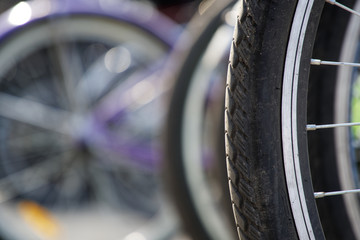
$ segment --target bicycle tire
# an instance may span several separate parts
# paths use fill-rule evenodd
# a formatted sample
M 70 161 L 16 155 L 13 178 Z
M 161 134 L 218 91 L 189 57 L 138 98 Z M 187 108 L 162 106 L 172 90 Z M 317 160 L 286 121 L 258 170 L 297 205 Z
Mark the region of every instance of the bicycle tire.
M 335 140 L 331 132 L 313 136 L 307 133 L 307 120 L 322 123 L 326 121 L 333 122 L 333 113 L 336 73 L 335 69 L 310 69 L 311 56 L 320 56 L 324 58 L 338 59 L 349 19 L 342 9 L 335 9 L 324 5 L 325 1 L 292 1 L 288 2 L 266 1 L 242 1 L 232 46 L 226 91 L 225 134 L 229 183 L 234 212 L 240 239 L 325 239 L 354 239 L 353 230 L 349 225 L 349 217 L 344 212 L 345 206 L 342 199 L 315 200 L 314 190 L 328 191 L 330 183 L 332 190 L 337 188 L 339 180 L 336 173 L 332 176 L 336 168 L 334 157 Z M 353 1 L 342 1 L 346 5 L 352 7 Z
M 220 76 L 218 90 L 222 90 L 221 85 L 225 77 L 228 53 L 230 45 L 227 40 L 231 41 L 231 34 L 232 28 L 226 29 L 225 14 L 229 13 L 235 2 L 229 1 L 216 1 L 211 5 L 202 7 L 206 9 L 203 13 L 194 16 L 188 24 L 182 39 L 175 48 L 170 63 L 172 76 L 171 80 L 173 84 L 165 133 L 165 164 L 164 171 L 166 187 L 180 215 L 186 231 L 195 239 L 234 239 L 236 235 L 234 229 L 227 186 L 225 179 L 226 173 L 224 158 L 224 145 L 221 137 L 223 133 L 223 120 L 222 113 L 223 97 L 221 93 L 210 108 L 215 112 L 212 118 L 214 122 L 214 129 L 208 129 L 209 132 L 214 132 L 211 138 L 215 142 L 211 155 L 215 155 L 213 164 L 218 177 L 217 181 L 221 192 L 222 199 L 217 203 L 211 189 L 211 184 L 202 183 L 206 177 L 205 170 L 201 163 L 201 153 L 194 152 L 190 148 L 197 148 L 202 151 L 196 139 L 202 138 L 201 133 L 194 129 L 204 129 L 205 114 L 210 111 L 202 109 L 206 103 L 211 101 L 205 92 L 211 84 L 211 76 L 215 78 L 214 68 L 224 66 L 225 71 L 219 72 Z M 206 54 L 212 58 L 216 63 L 210 63 L 208 58 L 204 60 Z M 230 31 L 230 38 L 226 33 Z M 216 105 L 220 106 L 217 112 Z M 224 53 L 226 58 L 221 58 Z M 210 51 L 218 51 L 211 54 Z M 217 44 L 223 44 L 224 46 L 215 45 Z M 207 130 L 199 130 L 203 132 Z

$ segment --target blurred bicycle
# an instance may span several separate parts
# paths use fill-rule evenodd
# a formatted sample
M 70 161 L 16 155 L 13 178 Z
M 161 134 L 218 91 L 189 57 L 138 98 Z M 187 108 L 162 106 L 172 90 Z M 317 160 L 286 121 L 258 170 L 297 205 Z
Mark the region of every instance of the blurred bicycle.
M 158 72 L 180 30 L 178 26 L 158 14 L 156 9 L 135 2 L 91 1 L 41 1 L 21 2 L 0 16 L 0 149 L 0 235 L 6 239 L 106 239 L 124 237 L 128 239 L 144 235 L 138 228 L 149 223 L 151 219 L 161 216 L 165 210 L 167 231 L 146 233 L 148 238 L 159 239 L 166 238 L 173 234 L 176 222 L 168 211 L 163 199 L 158 177 L 159 165 L 159 143 L 153 140 L 158 137 L 163 112 L 161 96 L 167 87 L 158 76 Z

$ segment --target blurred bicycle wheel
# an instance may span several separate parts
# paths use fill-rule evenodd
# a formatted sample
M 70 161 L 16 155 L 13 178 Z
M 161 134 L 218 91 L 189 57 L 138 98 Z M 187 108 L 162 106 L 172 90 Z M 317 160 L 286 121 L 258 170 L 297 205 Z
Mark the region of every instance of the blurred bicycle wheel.
M 158 177 L 160 156 L 156 139 L 159 134 L 162 110 L 160 97 L 164 89 L 158 88 L 157 71 L 165 59 L 179 31 L 179 27 L 160 15 L 155 9 L 132 2 L 117 3 L 106 1 L 45 1 L 21 2 L 0 16 L 0 134 L 0 235 L 6 239 L 107 239 L 127 237 L 142 235 L 145 231 L 141 227 L 148 224 L 155 226 L 151 220 L 163 214 L 166 209 Z M 151 232 L 148 238 L 163 239 L 172 234 L 176 226 L 176 219 L 166 212 L 167 225 L 157 233 Z
M 204 2 L 199 7 L 199 11 L 189 23 L 183 37 L 179 40 L 174 52 L 169 73 L 174 84 L 172 92 L 165 134 L 165 149 L 166 163 L 165 172 L 167 187 L 182 218 L 184 227 L 194 239 L 236 239 L 236 233 L 229 195 L 226 173 L 224 142 L 224 124 L 223 119 L 224 93 L 227 67 L 235 19 L 232 8 L 235 2 L 229 1 L 217 1 L 213 2 Z

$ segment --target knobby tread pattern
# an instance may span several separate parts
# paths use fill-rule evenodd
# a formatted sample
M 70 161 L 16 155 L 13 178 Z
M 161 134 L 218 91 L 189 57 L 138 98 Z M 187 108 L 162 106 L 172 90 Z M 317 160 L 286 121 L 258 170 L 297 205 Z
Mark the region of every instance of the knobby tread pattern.
M 231 46 L 230 63 L 228 67 L 228 75 L 226 89 L 225 124 L 226 124 L 225 135 L 229 184 L 234 214 L 237 228 L 240 239 L 263 239 L 263 230 L 261 224 L 260 217 L 256 205 L 256 196 L 252 174 L 250 164 L 251 154 L 248 145 L 249 138 L 248 133 L 248 128 L 250 124 L 251 114 L 248 109 L 249 101 L 248 91 L 250 82 L 248 75 L 252 69 L 251 56 L 257 51 L 255 39 L 257 28 L 262 20 L 262 16 L 265 9 L 265 5 L 256 1 L 242 1 L 240 4 L 239 14 L 234 32 L 234 39 Z

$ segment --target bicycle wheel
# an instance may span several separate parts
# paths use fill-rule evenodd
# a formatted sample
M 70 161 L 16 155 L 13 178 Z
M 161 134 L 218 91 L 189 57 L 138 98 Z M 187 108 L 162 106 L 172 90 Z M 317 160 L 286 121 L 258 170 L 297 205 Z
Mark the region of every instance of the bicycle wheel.
M 217 1 L 211 5 L 199 7 L 204 12 L 194 17 L 190 22 L 172 57 L 171 72 L 174 83 L 167 121 L 165 141 L 166 167 L 164 167 L 166 178 L 167 187 L 182 219 L 183 225 L 194 239 L 234 239 L 236 235 L 226 181 L 226 168 L 224 160 L 223 123 L 223 104 L 224 97 L 223 93 L 230 46 L 235 18 L 232 8 L 235 2 L 227 1 Z
M 153 108 L 148 104 L 155 95 L 143 94 L 145 85 L 149 89 L 154 87 L 149 79 L 159 63 L 164 60 L 176 36 L 170 33 L 179 29 L 166 19 L 156 14 L 156 10 L 130 2 L 122 2 L 118 5 L 98 1 L 35 1 L 30 3 L 23 2 L 1 15 L 0 40 L 0 139 L 0 234 L 6 239 L 111 239 L 124 237 L 146 224 L 161 208 L 162 200 L 157 177 L 158 156 L 152 140 L 159 133 L 148 131 L 153 127 L 159 126 L 158 119 L 148 117 Z M 169 216 L 169 225 L 175 221 Z M 165 28 L 158 29 L 159 24 Z M 142 15 L 137 15 L 141 9 Z
M 359 202 L 356 188 L 358 172 L 354 143 L 356 138 L 350 136 L 354 129 L 349 127 L 354 119 L 350 117 L 356 112 L 356 98 L 351 89 L 356 89 L 354 68 L 336 66 L 356 66 L 359 35 L 359 27 L 355 24 L 359 7 L 354 5 L 354 1 L 295 1 L 278 3 L 274 1 L 267 1 L 260 3 L 253 1 L 242 1 L 239 10 L 239 15 L 232 46 L 226 91 L 226 109 L 225 113 L 226 131 L 225 136 L 229 182 L 235 217 L 240 238 L 251 239 L 359 239 L 358 228 Z

